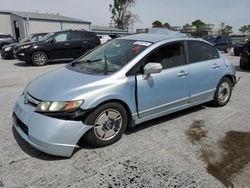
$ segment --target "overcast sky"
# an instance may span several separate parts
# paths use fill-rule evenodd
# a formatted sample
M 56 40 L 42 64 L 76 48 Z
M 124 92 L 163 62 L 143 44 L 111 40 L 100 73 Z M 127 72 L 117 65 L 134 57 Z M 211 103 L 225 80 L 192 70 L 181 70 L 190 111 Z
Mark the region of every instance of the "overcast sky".
M 181 26 L 187 23 L 190 23 L 196 19 L 200 19 L 207 23 L 215 24 L 215 28 L 218 28 L 220 23 L 224 22 L 229 25 L 233 26 L 234 31 L 238 33 L 238 30 L 241 26 L 250 24 L 250 18 L 249 14 L 250 10 L 250 0 L 137 0 L 136 6 L 132 8 L 132 12 L 136 14 L 140 18 L 135 24 L 134 29 L 139 28 L 151 27 L 153 21 L 158 20 L 162 21 L 163 23 L 167 22 L 171 25 L 177 25 Z M 91 21 L 93 25 L 98 25 L 107 26 L 110 21 L 111 14 L 109 11 L 109 4 L 113 2 L 113 0 L 0 0 L 0 10 L 10 10 L 39 12 L 46 13 L 59 13 L 63 15 L 81 19 L 87 21 Z

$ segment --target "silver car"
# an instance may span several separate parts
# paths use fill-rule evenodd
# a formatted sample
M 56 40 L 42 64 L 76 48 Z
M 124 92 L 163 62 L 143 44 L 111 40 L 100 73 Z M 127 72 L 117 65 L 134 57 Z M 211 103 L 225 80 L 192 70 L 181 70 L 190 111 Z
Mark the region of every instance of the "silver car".
M 20 136 L 37 149 L 49 154 L 70 157 L 79 140 L 84 137 L 89 144 L 96 147 L 107 146 L 119 140 L 127 127 L 131 127 L 146 121 L 210 101 L 216 106 L 224 106 L 229 101 L 235 81 L 235 67 L 218 52 L 216 48 L 201 39 L 196 39 L 180 35 L 148 34 L 136 34 L 113 40 L 99 47 L 64 67 L 41 76 L 35 79 L 28 84 L 23 93 L 17 100 L 13 112 L 13 118 L 14 126 Z

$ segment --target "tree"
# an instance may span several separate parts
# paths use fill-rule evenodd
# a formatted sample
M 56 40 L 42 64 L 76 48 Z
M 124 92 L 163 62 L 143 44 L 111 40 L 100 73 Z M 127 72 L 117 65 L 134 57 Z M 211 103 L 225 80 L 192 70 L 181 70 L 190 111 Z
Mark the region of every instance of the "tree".
M 226 25 L 222 31 L 222 34 L 227 35 L 231 34 L 232 32 L 233 34 L 232 27 L 233 26 Z
M 152 25 L 153 28 L 161 28 L 163 26 L 161 21 L 157 20 L 153 22 Z
M 197 32 L 199 32 L 202 25 L 203 26 L 206 24 L 204 22 L 199 19 L 198 19 L 194 21 L 193 20 L 192 25 L 196 27 Z
M 136 18 L 136 15 L 135 15 L 128 9 L 131 8 L 134 4 L 135 6 L 136 0 L 114 0 L 114 3 L 109 5 L 109 10 L 110 10 L 112 14 L 111 19 L 113 20 L 114 24 L 115 27 L 121 29 L 128 29 L 130 25 L 131 25 L 135 22 Z
M 162 27 L 165 28 L 170 29 L 170 27 L 171 27 L 169 23 L 167 23 L 167 22 L 163 24 Z
M 245 25 L 243 26 L 238 30 L 244 35 L 245 35 L 246 31 L 247 33 L 248 27 Z

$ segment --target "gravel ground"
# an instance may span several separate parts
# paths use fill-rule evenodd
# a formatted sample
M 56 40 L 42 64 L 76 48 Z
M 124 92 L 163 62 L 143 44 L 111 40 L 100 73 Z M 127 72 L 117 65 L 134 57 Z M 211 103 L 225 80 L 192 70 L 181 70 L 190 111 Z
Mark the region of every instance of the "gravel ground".
M 250 159 L 250 117 L 249 113 L 250 105 L 249 95 L 250 91 L 249 83 L 250 77 L 250 72 L 241 71 L 238 66 L 239 57 L 230 56 L 226 55 L 234 64 L 241 79 L 234 91 L 230 103 L 223 108 L 215 108 L 208 105 L 199 106 L 144 123 L 126 132 L 120 141 L 110 146 L 102 148 L 92 148 L 84 143 L 76 151 L 71 158 L 61 158 L 48 155 L 34 149 L 21 139 L 12 128 L 11 118 L 12 108 L 16 99 L 21 93 L 28 82 L 39 75 L 65 65 L 65 63 L 56 63 L 43 67 L 36 67 L 28 66 L 24 63 L 13 60 L 0 60 L 0 108 L 0 187 L 14 188 L 21 187 L 155 187 L 228 187 L 232 186 L 239 187 L 248 187 L 250 183 L 250 167 L 248 163 Z

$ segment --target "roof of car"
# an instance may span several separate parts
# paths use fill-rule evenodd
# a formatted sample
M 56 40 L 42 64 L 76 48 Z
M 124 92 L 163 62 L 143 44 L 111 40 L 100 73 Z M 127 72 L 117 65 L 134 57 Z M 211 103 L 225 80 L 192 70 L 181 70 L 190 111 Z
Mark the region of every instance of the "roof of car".
M 142 33 L 144 34 L 139 34 L 129 35 L 122 37 L 121 38 L 121 39 L 136 40 L 145 41 L 154 43 L 164 40 L 174 38 L 182 38 L 186 36 L 182 35 L 168 35 L 164 34 L 148 33 Z

